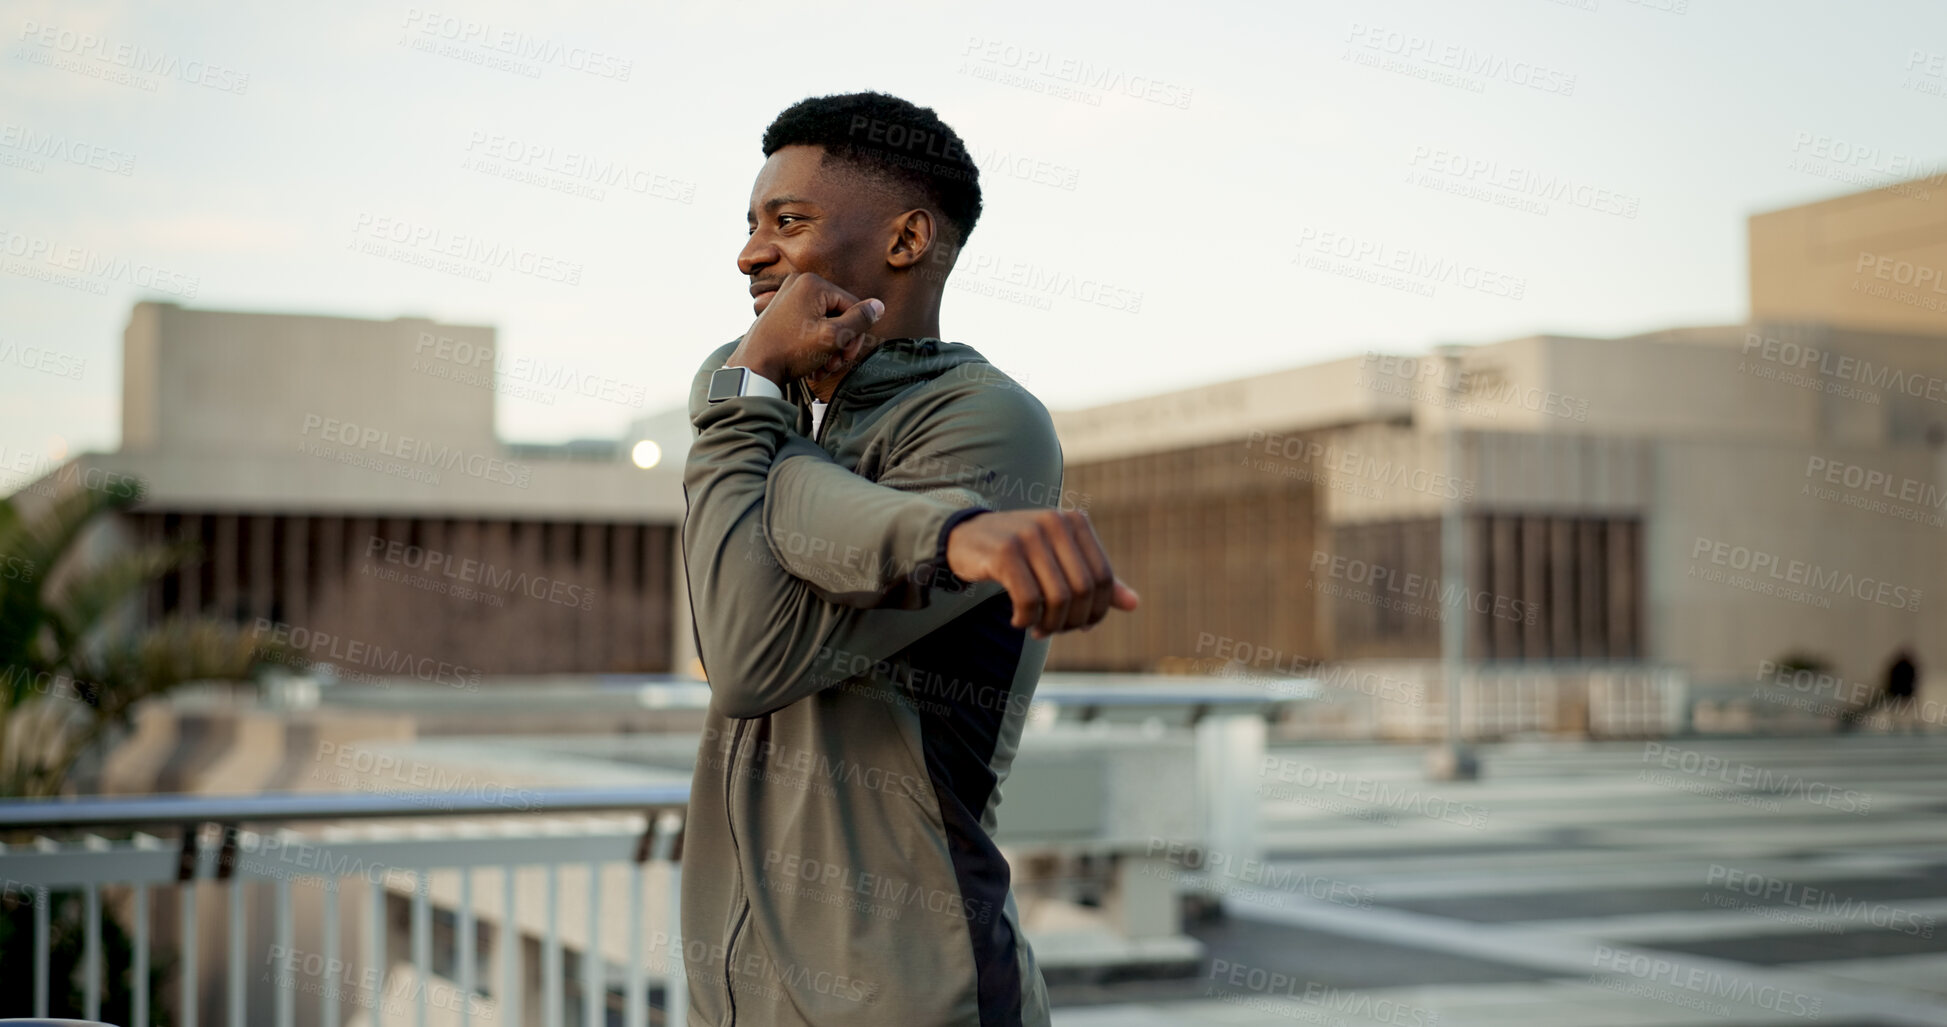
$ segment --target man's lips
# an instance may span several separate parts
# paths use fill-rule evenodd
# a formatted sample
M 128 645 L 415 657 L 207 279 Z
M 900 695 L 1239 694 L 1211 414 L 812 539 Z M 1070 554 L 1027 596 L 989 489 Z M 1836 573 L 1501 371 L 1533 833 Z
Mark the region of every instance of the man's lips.
M 779 283 L 773 281 L 754 283 L 750 288 L 750 292 L 753 298 L 753 309 L 756 314 L 761 314 L 779 288 Z

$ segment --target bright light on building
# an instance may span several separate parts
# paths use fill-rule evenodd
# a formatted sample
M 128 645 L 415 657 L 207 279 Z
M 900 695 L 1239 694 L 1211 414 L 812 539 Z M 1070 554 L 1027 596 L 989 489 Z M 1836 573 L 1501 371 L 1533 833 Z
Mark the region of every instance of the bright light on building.
M 654 467 L 661 461 L 662 451 L 658 443 L 651 440 L 643 440 L 636 443 L 631 452 L 632 460 L 637 467 L 646 470 Z

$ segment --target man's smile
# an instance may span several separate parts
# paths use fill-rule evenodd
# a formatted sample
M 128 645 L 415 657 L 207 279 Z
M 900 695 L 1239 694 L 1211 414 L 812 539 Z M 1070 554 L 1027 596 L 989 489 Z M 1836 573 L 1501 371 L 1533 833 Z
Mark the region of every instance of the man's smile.
M 751 283 L 750 292 L 754 300 L 753 307 L 755 313 L 761 315 L 770 300 L 775 294 L 781 283 L 777 280 L 765 280 Z

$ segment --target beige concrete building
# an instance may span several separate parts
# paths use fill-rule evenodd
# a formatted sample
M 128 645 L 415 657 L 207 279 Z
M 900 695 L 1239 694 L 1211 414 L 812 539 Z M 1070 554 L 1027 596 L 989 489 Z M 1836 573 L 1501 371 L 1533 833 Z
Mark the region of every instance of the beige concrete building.
M 645 471 L 630 461 L 624 445 L 507 446 L 493 433 L 495 397 L 514 389 L 626 395 L 627 387 L 564 365 L 510 363 L 496 351 L 494 329 L 403 318 L 385 322 L 329 317 L 192 310 L 144 302 L 134 309 L 124 338 L 123 447 L 116 453 L 82 455 L 28 488 L 38 492 L 139 478 L 148 495 L 122 529 L 138 539 L 196 541 L 204 557 L 167 577 L 149 600 L 150 617 L 184 610 L 259 624 L 351 678 L 409 676 L 446 684 L 477 683 L 482 675 L 544 671 L 651 673 L 683 660 L 675 540 L 682 513 L 680 453 Z
M 1750 221 L 1750 301 L 1753 320 L 1806 322 L 1929 334 L 1947 334 L 1947 204 L 1947 177 L 1937 176 L 1755 216 Z

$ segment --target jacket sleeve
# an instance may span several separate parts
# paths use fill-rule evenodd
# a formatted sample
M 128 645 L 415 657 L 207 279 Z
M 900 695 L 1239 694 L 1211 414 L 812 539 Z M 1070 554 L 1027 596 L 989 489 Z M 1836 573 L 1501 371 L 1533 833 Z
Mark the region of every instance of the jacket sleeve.
M 939 586 L 956 587 L 946 563 L 946 535 L 964 518 L 983 511 L 1058 505 L 1062 459 L 1049 416 L 1038 401 L 1015 385 L 976 384 L 958 372 L 948 372 L 961 380 L 944 382 L 914 424 L 902 430 L 871 481 L 836 463 L 823 447 L 793 432 L 780 446 L 770 471 L 765 514 L 766 537 L 777 561 L 829 601 L 862 608 L 920 609 Z
M 960 584 L 947 575 L 911 583 L 914 566 L 935 567 L 948 520 L 972 511 L 969 505 L 874 484 L 825 460 L 826 469 L 786 487 L 800 490 L 791 505 L 816 502 L 820 511 L 793 521 L 807 540 L 815 534 L 836 546 L 872 542 L 858 526 L 876 527 L 878 552 L 920 557 L 911 568 L 893 559 L 884 572 L 910 582 L 906 595 L 917 607 L 868 609 L 831 602 L 773 552 L 767 495 L 773 468 L 788 445 L 809 470 L 812 454 L 790 440 L 809 445 L 795 430 L 798 409 L 786 400 L 742 396 L 708 404 L 707 380 L 735 345 L 722 347 L 706 361 L 693 384 L 690 409 L 696 433 L 683 474 L 687 508 L 682 537 L 698 652 L 711 684 L 715 706 L 728 717 L 759 717 L 853 676 L 844 669 L 885 659 L 1003 590 L 995 583 Z

